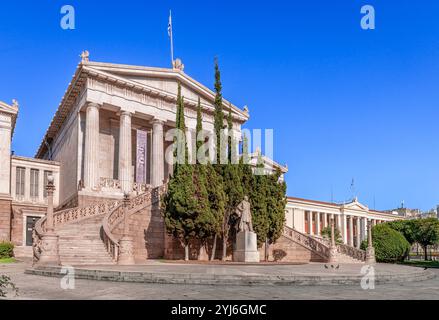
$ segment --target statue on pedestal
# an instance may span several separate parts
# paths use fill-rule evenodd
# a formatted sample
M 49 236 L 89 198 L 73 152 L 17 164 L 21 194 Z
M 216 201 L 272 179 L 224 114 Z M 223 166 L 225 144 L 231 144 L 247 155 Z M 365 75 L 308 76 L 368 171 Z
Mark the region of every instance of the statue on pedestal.
M 251 206 L 247 196 L 245 196 L 243 201 L 236 207 L 235 213 L 239 218 L 238 233 L 236 239 L 236 249 L 233 255 L 233 260 L 236 262 L 260 262 L 260 256 L 257 247 L 257 235 L 253 230 L 252 221 Z
M 239 204 L 235 212 L 238 216 L 240 219 L 238 228 L 239 232 L 248 231 L 253 232 L 252 219 L 251 211 L 250 207 L 250 203 L 247 196 L 245 196 L 243 201 Z

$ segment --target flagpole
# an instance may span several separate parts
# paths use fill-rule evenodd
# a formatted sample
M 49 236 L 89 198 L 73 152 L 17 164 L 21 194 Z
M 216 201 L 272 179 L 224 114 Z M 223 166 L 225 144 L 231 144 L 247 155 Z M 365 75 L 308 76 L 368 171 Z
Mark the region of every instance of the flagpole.
M 170 10 L 169 22 L 170 32 L 171 50 L 171 64 L 173 68 L 174 66 L 174 56 L 173 39 L 173 35 L 172 18 L 172 11 Z

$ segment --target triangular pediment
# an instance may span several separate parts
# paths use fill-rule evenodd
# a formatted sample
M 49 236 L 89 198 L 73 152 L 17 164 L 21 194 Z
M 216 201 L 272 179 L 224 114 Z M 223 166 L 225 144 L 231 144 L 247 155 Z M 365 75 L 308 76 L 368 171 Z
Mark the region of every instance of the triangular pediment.
M 8 113 L 14 115 L 16 115 L 18 112 L 18 106 L 14 104 L 10 105 L 1 101 L 0 102 L 0 111 L 3 112 Z
M 357 210 L 361 210 L 365 211 L 369 210 L 368 207 L 362 204 L 355 199 L 355 200 L 349 203 L 343 205 L 343 208 L 346 209 Z
M 88 62 L 85 66 L 94 70 L 119 79 L 123 79 L 132 84 L 135 84 L 158 92 L 162 95 L 175 97 L 176 95 L 179 82 L 182 87 L 182 94 L 187 101 L 197 102 L 199 97 L 203 105 L 213 105 L 215 97 L 215 93 L 180 70 L 176 69 L 157 68 L 136 66 L 93 62 Z M 249 117 L 248 112 L 237 107 L 225 99 L 223 99 L 223 104 L 224 110 L 229 110 L 231 105 L 232 114 L 237 117 L 241 118 L 245 122 Z

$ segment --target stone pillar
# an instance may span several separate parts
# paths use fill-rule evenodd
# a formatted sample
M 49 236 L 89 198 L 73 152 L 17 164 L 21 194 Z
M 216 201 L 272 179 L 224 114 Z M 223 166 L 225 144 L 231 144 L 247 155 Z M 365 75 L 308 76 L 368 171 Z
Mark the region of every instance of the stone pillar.
M 320 212 L 316 212 L 316 235 L 319 236 L 320 236 L 320 229 L 321 231 L 320 224 L 320 216 L 321 218 Z
M 353 215 L 349 216 L 349 234 L 348 243 L 351 247 L 352 246 L 354 245 L 353 240 L 353 216 L 351 216 Z
M 129 198 L 129 194 L 125 192 L 124 199 L 124 229 L 122 238 L 119 241 L 119 248 L 118 265 L 133 265 L 135 264 L 133 248 L 133 238 L 129 234 L 129 223 L 128 208 L 130 200 Z
M 309 234 L 312 235 L 314 234 L 313 229 L 313 212 L 311 211 L 309 211 Z
M 152 154 L 151 177 L 152 187 L 157 187 L 163 185 L 164 175 L 164 137 L 163 128 L 164 122 L 157 119 L 153 121 L 153 129 L 152 150 Z
M 328 214 L 326 213 L 322 213 L 323 219 L 323 228 L 326 228 L 328 225 L 328 220 L 327 222 Z
M 368 223 L 368 246 L 366 250 L 366 261 L 364 261 L 368 264 L 372 264 L 376 263 L 375 254 L 375 252 L 372 241 L 372 230 L 371 232 L 372 227 L 372 223 L 370 220 Z
M 99 170 L 99 105 L 92 103 L 88 103 L 86 111 L 86 120 L 85 139 L 84 162 L 84 184 L 85 188 L 89 190 L 98 187 L 100 177 Z
M 341 219 L 342 217 L 341 231 L 344 245 L 348 243 L 347 238 L 347 222 L 346 215 L 344 214 L 342 214 Z
M 329 256 L 329 263 L 333 263 L 336 262 L 337 258 L 337 249 L 335 239 L 335 222 L 334 215 L 331 215 L 330 223 L 331 227 L 331 234 Z
M 53 196 L 55 188 L 54 183 L 54 178 L 52 174 L 48 178 L 48 184 L 46 188 L 47 192 L 48 205 L 46 217 L 46 222 L 45 231 L 43 235 L 42 235 L 40 247 L 41 253 L 38 264 L 43 265 L 60 265 L 59 246 L 59 238 L 54 231 L 53 208 Z
M 361 228 L 360 217 L 356 217 L 356 248 L 360 249 L 361 241 Z
M 120 117 L 119 144 L 119 157 L 118 178 L 121 184 L 122 192 L 126 193 L 130 193 L 132 190 L 132 134 L 131 121 L 132 117 L 131 113 L 126 111 L 122 111 Z

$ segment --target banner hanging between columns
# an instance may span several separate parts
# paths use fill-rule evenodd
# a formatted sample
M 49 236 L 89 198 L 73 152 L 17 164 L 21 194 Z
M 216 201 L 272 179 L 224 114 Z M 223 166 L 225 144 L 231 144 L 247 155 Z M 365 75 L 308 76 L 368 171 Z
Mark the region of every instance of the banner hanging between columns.
M 142 130 L 136 130 L 137 135 L 136 158 L 136 182 L 146 184 L 146 170 L 147 148 L 147 132 Z

